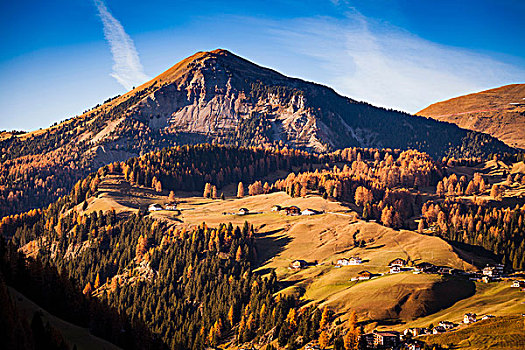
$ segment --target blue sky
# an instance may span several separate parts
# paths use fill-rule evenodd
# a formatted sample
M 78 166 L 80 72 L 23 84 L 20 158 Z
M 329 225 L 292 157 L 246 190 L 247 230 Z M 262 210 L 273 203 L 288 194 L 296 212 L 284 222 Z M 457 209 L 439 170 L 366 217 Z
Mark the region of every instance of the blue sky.
M 58 0 L 34 1 L 21 0 L 0 3 L 0 116 L 0 129 L 36 129 L 73 116 L 162 72 L 180 60 L 198 51 L 225 48 L 257 63 L 280 71 L 285 74 L 328 85 L 344 95 L 378 105 L 415 112 L 438 100 L 511 83 L 525 83 L 525 2 L 520 0 L 483 1 L 361 0 L 204 1 Z

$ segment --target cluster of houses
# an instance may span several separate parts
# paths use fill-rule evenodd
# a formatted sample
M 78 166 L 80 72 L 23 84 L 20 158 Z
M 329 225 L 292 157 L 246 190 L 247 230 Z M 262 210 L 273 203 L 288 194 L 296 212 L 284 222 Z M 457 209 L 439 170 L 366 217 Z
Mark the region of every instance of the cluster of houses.
M 278 205 L 274 205 L 271 209 L 271 211 L 276 212 L 283 212 L 287 215 L 292 216 L 297 216 L 301 215 L 308 216 L 321 214 L 324 212 L 309 208 L 302 210 L 299 207 L 295 206 L 282 207 Z M 224 212 L 223 215 L 232 214 L 239 215 L 241 216 L 251 214 L 257 214 L 263 212 L 252 212 L 247 208 L 244 207 L 239 209 L 237 213 L 228 213 Z
M 177 208 L 177 204 L 173 202 L 168 202 L 170 203 L 165 203 L 163 207 L 161 204 L 155 203 L 149 205 L 148 210 L 149 212 L 166 210 L 171 211 L 176 211 L 180 212 Z
M 364 334 L 362 336 L 366 344 L 367 348 L 387 348 L 413 350 L 423 350 L 425 347 L 425 343 L 413 338 L 424 335 L 440 334 L 455 329 L 460 325 L 449 321 L 441 321 L 438 325 L 432 328 L 424 328 L 416 327 L 405 329 L 403 333 L 391 330 L 386 330 L 382 331 L 376 330 L 370 333 Z M 477 315 L 472 313 L 466 313 L 464 317 L 462 324 L 471 324 L 478 321 Z M 496 317 L 492 315 L 486 315 L 479 319 L 483 320 Z
M 405 329 L 404 333 L 403 331 L 404 336 L 411 335 L 409 336 L 416 337 L 422 335 L 440 334 L 452 330 L 456 328 L 460 325 L 449 321 L 440 321 L 438 325 L 432 328 L 421 328 L 417 327 Z M 480 320 L 484 320 L 496 317 L 490 314 L 485 315 L 478 319 L 478 316 L 474 313 L 465 313 L 462 324 L 470 324 L 478 322 Z
M 336 267 L 347 266 L 355 265 L 359 265 L 363 263 L 362 259 L 359 257 L 352 257 L 348 258 L 342 258 L 337 260 Z
M 292 216 L 296 216 L 303 215 L 308 216 L 321 214 L 324 212 L 309 208 L 302 210 L 298 207 L 296 206 L 292 206 L 282 207 L 279 205 L 276 205 L 272 206 L 271 211 L 278 212 L 283 212 L 287 215 Z

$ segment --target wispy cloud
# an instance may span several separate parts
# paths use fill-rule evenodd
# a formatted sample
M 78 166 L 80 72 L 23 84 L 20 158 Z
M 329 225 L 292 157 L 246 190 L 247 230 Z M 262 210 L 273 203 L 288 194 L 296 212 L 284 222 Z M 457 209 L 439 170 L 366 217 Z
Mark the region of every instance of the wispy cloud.
M 103 24 L 104 34 L 106 39 L 109 43 L 114 62 L 113 71 L 110 75 L 118 81 L 122 85 L 129 90 L 134 86 L 140 85 L 149 79 L 147 75 L 143 72 L 143 68 L 140 62 L 139 56 L 133 41 L 125 31 L 120 22 L 111 14 L 102 0 L 94 0 L 96 6 Z
M 323 17 L 296 19 L 286 23 L 274 24 L 272 32 L 282 45 L 290 50 L 313 58 L 319 62 L 319 70 L 323 71 L 324 77 L 322 82 L 332 86 L 339 92 L 355 99 L 367 101 L 377 105 L 399 109 L 414 113 L 432 103 L 440 100 L 467 93 L 514 82 L 519 82 L 525 80 L 525 70 L 479 53 L 438 44 L 425 40 L 402 29 L 369 19 L 351 8 L 343 20 L 330 17 Z

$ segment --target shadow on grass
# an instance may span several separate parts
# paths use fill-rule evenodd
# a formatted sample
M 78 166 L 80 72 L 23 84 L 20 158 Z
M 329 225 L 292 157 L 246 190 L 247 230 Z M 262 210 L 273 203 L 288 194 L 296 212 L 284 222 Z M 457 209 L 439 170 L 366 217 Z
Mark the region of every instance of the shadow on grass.
M 487 250 L 482 247 L 460 242 L 450 240 L 446 240 L 452 247 L 455 253 L 457 254 L 464 260 L 471 263 L 477 267 L 480 268 L 484 267 L 485 264 L 478 261 L 467 255 L 473 254 L 477 257 L 480 257 L 495 262 L 499 262 L 500 260 L 492 251 Z
M 385 245 L 386 244 L 381 244 L 383 245 L 379 245 L 370 247 L 365 247 L 366 250 L 379 249 L 384 247 Z
M 274 257 L 283 251 L 287 245 L 291 242 L 291 238 L 285 235 L 277 236 L 270 236 L 283 230 L 281 229 L 264 233 L 260 235 L 256 238 L 257 240 L 258 266 L 262 266 L 270 261 Z

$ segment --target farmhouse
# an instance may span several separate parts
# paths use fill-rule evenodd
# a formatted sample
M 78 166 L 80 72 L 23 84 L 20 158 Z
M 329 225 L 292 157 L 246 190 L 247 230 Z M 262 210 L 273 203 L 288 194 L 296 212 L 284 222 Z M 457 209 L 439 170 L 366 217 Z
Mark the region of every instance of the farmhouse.
M 362 262 L 361 258 L 357 257 L 353 257 L 349 258 L 342 258 L 337 260 L 337 265 L 342 266 L 357 265 L 362 264 Z
M 155 204 L 151 204 L 148 208 L 148 211 L 159 211 L 163 210 L 162 206 L 160 204 L 154 203 Z
M 282 209 L 286 212 L 286 215 L 290 215 L 294 216 L 297 215 L 301 215 L 301 211 L 299 207 L 295 206 L 289 206 Z
M 393 331 L 378 331 L 374 330 L 373 335 L 374 333 L 374 346 L 379 347 L 396 347 L 399 343 L 400 339 L 399 334 L 399 332 Z
M 403 333 L 405 336 L 409 334 L 410 334 L 415 337 L 416 336 L 428 334 L 431 332 L 426 328 L 413 327 L 415 328 L 411 328 L 405 329 L 405 331 Z
M 358 273 L 358 280 L 369 280 L 374 275 L 370 272 L 365 270 Z
M 464 316 L 464 320 L 462 321 L 466 324 L 474 323 L 477 322 L 477 315 L 474 313 L 466 313 Z
M 406 262 L 407 263 L 404 259 L 400 258 L 397 258 L 393 260 L 389 263 L 390 268 L 391 267 L 395 266 L 402 267 L 406 266 Z
M 350 259 L 344 258 L 340 258 L 342 259 L 338 259 L 336 264 L 340 266 L 346 266 L 350 265 L 349 260 Z
M 516 280 L 514 281 L 513 282 L 511 286 L 513 288 L 521 288 L 525 287 L 525 281 Z
M 420 272 L 427 273 L 431 272 L 435 270 L 435 265 L 432 264 L 427 262 L 423 262 L 416 265 L 414 271 L 417 272 L 422 273 Z
M 432 334 L 440 334 L 446 332 L 446 329 L 444 327 L 440 326 L 437 326 L 432 329 Z
M 291 268 L 294 269 L 300 269 L 305 267 L 309 264 L 304 260 L 294 260 L 291 265 Z
M 400 273 L 401 271 L 401 267 L 400 267 L 396 265 L 397 266 L 391 266 L 389 272 L 392 273 Z
M 349 265 L 357 265 L 362 264 L 362 259 L 359 257 L 351 257 L 349 260 Z
M 487 265 L 483 270 L 483 275 L 491 277 L 497 277 L 503 274 L 503 270 L 504 266 L 500 264 L 498 264 L 491 266 Z
M 240 208 L 237 214 L 238 215 L 245 215 L 249 214 L 249 209 L 245 208 Z
M 491 319 L 489 318 L 493 318 L 496 316 L 489 314 L 485 315 L 480 319 L 482 320 Z
M 453 322 L 447 321 L 440 321 L 438 325 L 444 328 L 446 329 L 444 330 L 449 330 L 455 327 L 456 326 Z

